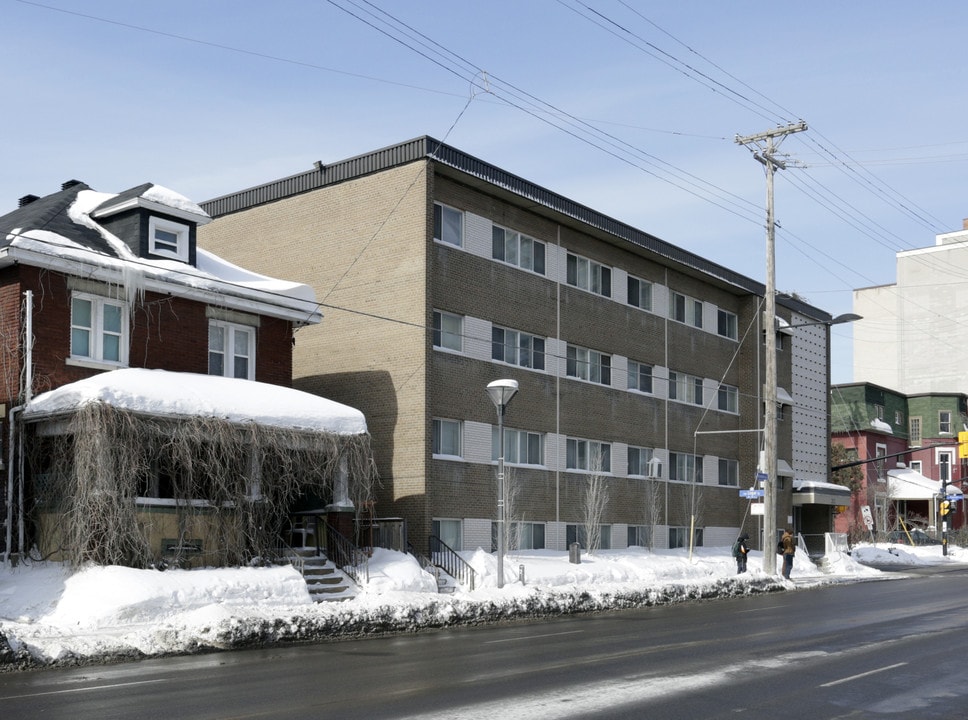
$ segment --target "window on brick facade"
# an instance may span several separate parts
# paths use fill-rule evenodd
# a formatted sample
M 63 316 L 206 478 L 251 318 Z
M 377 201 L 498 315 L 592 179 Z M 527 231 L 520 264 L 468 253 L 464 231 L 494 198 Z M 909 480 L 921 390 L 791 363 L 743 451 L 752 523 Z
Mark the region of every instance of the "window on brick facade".
M 596 351 L 569 345 L 566 352 L 566 372 L 567 376 L 611 386 L 611 356 Z
M 510 329 L 494 326 L 492 330 L 492 359 L 528 368 L 539 370 L 545 370 L 545 339 Z
M 544 465 L 544 438 L 541 433 L 531 432 L 508 428 L 504 428 L 505 440 L 505 462 L 512 464 L 533 465 Z M 492 426 L 492 461 L 498 461 L 500 452 L 498 426 Z
M 736 314 L 719 308 L 718 313 L 718 318 L 717 333 L 721 336 L 734 340 L 738 339 L 738 327 Z
M 673 481 L 703 483 L 702 468 L 702 456 L 684 453 L 672 452 L 669 455 L 669 479 Z
M 674 291 L 670 291 L 670 316 L 673 320 L 699 328 L 703 328 L 703 302 Z
M 653 393 L 653 367 L 649 365 L 630 360 L 628 364 L 628 389 L 646 393 Z
M 434 207 L 434 240 L 462 248 L 463 232 L 463 212 L 435 202 Z
M 103 297 L 81 293 L 73 293 L 71 300 L 71 358 L 121 365 L 128 365 L 128 313 L 126 304 Z
M 674 371 L 669 371 L 669 399 L 696 405 L 703 405 L 703 382 L 702 378 Z
M 545 247 L 544 243 L 512 230 L 506 229 L 495 225 L 492 229 L 492 258 L 542 275 L 545 273 Z
M 650 462 L 653 458 L 655 452 L 650 448 L 635 447 L 630 446 L 627 453 L 628 461 L 628 467 L 627 472 L 629 476 L 644 477 L 649 477 L 650 473 Z
M 566 260 L 566 278 L 567 284 L 607 297 L 611 297 L 611 268 L 600 264 L 586 258 L 568 253 Z
M 725 384 L 721 384 L 718 390 L 717 399 L 717 406 L 719 410 L 732 413 L 738 413 L 738 388 Z
M 652 283 L 629 275 L 627 285 L 627 301 L 629 305 L 645 310 L 651 311 L 652 307 Z
M 689 528 L 685 527 L 669 527 L 669 549 L 683 548 L 688 547 L 689 532 Z M 694 547 L 703 547 L 703 528 L 694 528 Z
M 436 456 L 457 457 L 462 457 L 462 429 L 460 421 L 444 419 L 433 419 L 432 424 L 432 454 Z
M 611 473 L 611 447 L 608 443 L 572 438 L 567 438 L 566 443 L 566 469 L 584 471 L 596 473 Z
M 460 352 L 462 351 L 463 317 L 440 311 L 433 311 L 433 343 L 434 347 Z
M 736 487 L 739 483 L 739 464 L 736 460 L 724 458 L 719 458 L 718 479 L 718 485 Z
M 255 328 L 222 321 L 211 320 L 209 324 L 209 375 L 255 380 Z

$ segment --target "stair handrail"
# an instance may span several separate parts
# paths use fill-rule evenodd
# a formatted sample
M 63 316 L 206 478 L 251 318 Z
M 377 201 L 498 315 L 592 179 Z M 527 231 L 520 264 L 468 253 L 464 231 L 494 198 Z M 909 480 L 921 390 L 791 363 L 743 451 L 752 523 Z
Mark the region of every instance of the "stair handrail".
M 429 535 L 429 556 L 432 562 L 457 580 L 459 584 L 467 586 L 470 590 L 474 590 L 477 572 L 458 553 L 448 546 L 438 537 L 434 535 Z
M 368 568 L 369 554 L 354 544 L 329 524 L 326 519 L 316 515 L 317 527 L 321 525 L 326 534 L 327 545 L 325 554 L 333 561 L 342 572 L 348 576 L 359 586 L 365 585 L 369 580 L 369 572 Z

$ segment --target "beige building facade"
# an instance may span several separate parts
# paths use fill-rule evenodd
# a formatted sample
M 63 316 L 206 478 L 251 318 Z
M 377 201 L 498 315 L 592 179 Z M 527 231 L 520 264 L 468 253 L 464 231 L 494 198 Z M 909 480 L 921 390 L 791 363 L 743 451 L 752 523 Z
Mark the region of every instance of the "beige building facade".
M 360 408 L 366 418 L 382 483 L 376 514 L 406 518 L 412 545 L 422 552 L 431 533 L 457 550 L 493 549 L 496 510 L 497 414 L 484 388 L 496 378 L 514 379 L 520 386 L 504 417 L 509 523 L 515 530 L 511 546 L 565 549 L 574 541 L 585 543 L 589 524 L 601 528 L 601 547 L 650 546 L 658 548 L 689 546 L 730 544 L 742 529 L 757 538 L 758 516 L 738 490 L 754 486 L 761 441 L 763 378 L 762 284 L 591 210 L 427 136 L 203 203 L 214 220 L 199 231 L 199 245 L 250 268 L 314 286 L 324 318 L 321 325 L 299 330 L 294 351 L 294 386 Z M 777 306 L 787 325 L 778 358 L 781 412 L 779 522 L 796 520 L 794 485 L 798 471 L 826 481 L 829 336 L 825 326 L 795 329 L 797 324 L 829 321 L 827 312 L 783 296 Z M 589 491 L 608 500 L 595 514 Z

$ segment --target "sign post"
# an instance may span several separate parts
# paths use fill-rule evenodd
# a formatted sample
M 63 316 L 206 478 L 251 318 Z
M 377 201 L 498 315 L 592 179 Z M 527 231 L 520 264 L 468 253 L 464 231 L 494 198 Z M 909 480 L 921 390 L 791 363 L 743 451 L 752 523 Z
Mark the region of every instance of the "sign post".
M 871 534 L 872 542 L 874 544 L 874 531 L 873 533 L 874 524 L 871 510 L 869 505 L 863 505 L 861 508 L 863 518 L 866 526 Z

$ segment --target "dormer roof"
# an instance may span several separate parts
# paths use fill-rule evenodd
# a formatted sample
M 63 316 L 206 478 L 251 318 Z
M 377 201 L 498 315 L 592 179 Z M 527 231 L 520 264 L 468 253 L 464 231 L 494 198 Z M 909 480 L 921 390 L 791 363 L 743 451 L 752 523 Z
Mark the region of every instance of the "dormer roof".
M 209 252 L 194 247 L 194 227 L 211 219 L 200 207 L 182 195 L 154 183 L 146 183 L 117 194 L 98 193 L 82 182 L 71 180 L 57 192 L 40 198 L 24 197 L 21 206 L 0 218 L 0 269 L 19 263 L 119 285 L 135 284 L 141 289 L 184 297 L 225 308 L 284 318 L 300 325 L 320 323 L 321 316 L 313 289 L 305 284 L 271 278 L 240 268 Z M 148 244 L 146 238 L 150 223 L 164 220 L 190 229 L 192 250 L 179 260 L 143 250 Z

